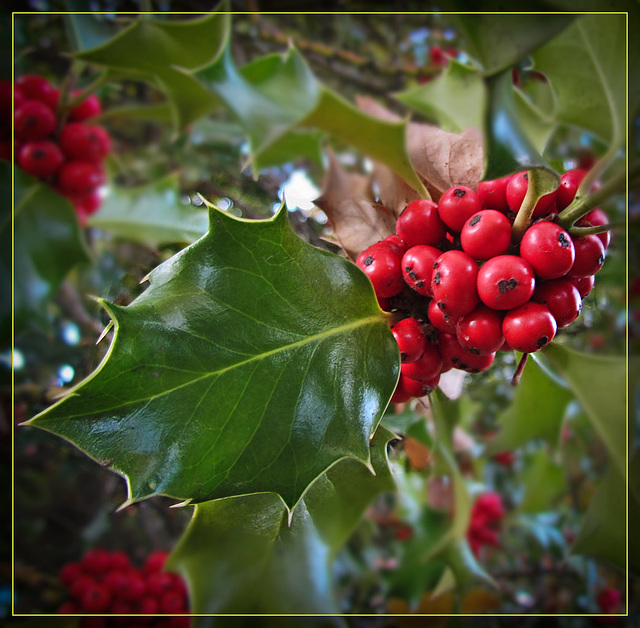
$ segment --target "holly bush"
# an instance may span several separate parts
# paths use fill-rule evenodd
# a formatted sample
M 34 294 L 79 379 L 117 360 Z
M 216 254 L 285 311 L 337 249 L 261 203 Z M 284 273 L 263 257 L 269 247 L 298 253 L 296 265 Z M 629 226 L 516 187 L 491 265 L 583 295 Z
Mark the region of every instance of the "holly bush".
M 185 580 L 194 625 L 214 625 L 233 613 L 280 625 L 299 614 L 320 625 L 355 625 L 353 614 L 385 615 L 401 626 L 409 614 L 522 614 L 588 615 L 636 612 L 640 549 L 633 531 L 640 505 L 635 418 L 638 285 L 635 210 L 640 179 L 636 134 L 640 87 L 634 75 L 640 51 L 633 34 L 638 10 L 624 1 L 602 13 L 565 13 L 565 2 L 533 3 L 526 14 L 471 13 L 454 1 L 420 13 L 261 14 L 223 5 L 208 14 L 128 13 L 123 2 L 91 15 L 69 1 L 64 12 L 13 15 L 14 66 L 3 65 L 6 93 L 13 87 L 14 137 L 6 131 L 2 185 L 13 192 L 13 215 L 3 209 L 2 282 L 13 287 L 13 308 L 1 309 L 6 356 L 5 411 L 12 409 L 15 426 L 15 613 L 70 613 L 57 572 L 97 543 L 138 556 L 171 548 L 167 568 Z M 429 303 L 451 313 L 454 293 L 470 281 L 475 301 L 455 316 L 466 316 L 478 303 L 475 274 L 488 272 L 495 249 L 515 254 L 501 265 L 510 273 L 516 259 L 534 265 L 537 283 L 563 276 L 581 314 L 559 324 L 549 298 L 528 294 L 535 312 L 544 311 L 544 343 L 518 345 L 521 331 L 503 331 L 513 346 L 491 351 L 491 369 L 463 365 L 459 345 L 426 312 Z M 425 293 L 415 272 L 401 281 L 401 254 L 433 243 L 439 271 Z M 413 241 L 405 208 L 417 204 L 445 223 L 435 242 Z M 503 244 L 495 245 L 493 231 L 468 235 L 463 223 L 486 209 L 499 210 Z M 422 356 L 431 340 L 445 360 L 427 384 L 404 364 Z M 550 271 L 539 232 L 552 230 L 564 259 Z M 583 241 L 599 249 L 597 266 L 579 274 L 567 247 L 583 260 Z M 380 289 L 381 258 L 396 266 L 397 290 Z M 471 259 L 471 281 L 448 252 Z M 102 593 L 91 595 L 92 608 L 103 608 Z M 411 332 L 395 325 L 416 315 Z M 514 286 L 504 277 L 497 297 Z M 466 336 L 468 355 L 480 351 Z M 404 351 L 422 342 L 411 359 Z

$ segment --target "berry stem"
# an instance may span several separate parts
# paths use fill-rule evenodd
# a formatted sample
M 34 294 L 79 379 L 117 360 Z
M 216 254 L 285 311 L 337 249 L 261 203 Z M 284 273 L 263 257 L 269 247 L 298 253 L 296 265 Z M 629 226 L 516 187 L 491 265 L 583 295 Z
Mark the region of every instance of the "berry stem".
M 578 220 L 590 211 L 595 208 L 610 197 L 624 190 L 627 182 L 627 172 L 623 169 L 616 173 L 599 188 L 588 195 L 580 197 L 576 196 L 575 200 L 565 209 L 558 216 L 558 222 L 563 228 L 568 229 Z M 640 159 L 629 166 L 629 181 L 640 174 Z
M 514 386 L 518 386 L 527 361 L 528 355 L 530 354 L 524 353 L 521 358 L 519 362 L 515 372 L 510 383 Z
M 69 110 L 83 102 L 86 98 L 92 94 L 109 80 L 109 74 L 107 69 L 100 74 L 100 76 L 91 83 L 84 89 L 66 105 L 66 109 Z
M 536 189 L 535 180 L 536 175 L 534 170 L 529 170 L 527 174 L 528 178 L 528 185 L 526 194 L 521 206 L 517 213 L 512 229 L 512 241 L 514 244 L 519 243 L 522 237 L 530 225 L 531 220 L 536 204 L 541 196 Z
M 622 230 L 626 228 L 626 224 L 622 222 L 612 223 L 604 225 L 585 227 L 579 227 L 573 226 L 568 229 L 568 233 L 572 236 L 576 237 L 599 234 L 612 230 Z
M 75 60 L 63 81 L 61 87 L 56 115 L 58 119 L 58 132 L 62 129 L 66 121 L 67 116 L 70 109 L 71 108 L 68 102 L 69 96 L 78 78 L 86 66 L 85 61 Z

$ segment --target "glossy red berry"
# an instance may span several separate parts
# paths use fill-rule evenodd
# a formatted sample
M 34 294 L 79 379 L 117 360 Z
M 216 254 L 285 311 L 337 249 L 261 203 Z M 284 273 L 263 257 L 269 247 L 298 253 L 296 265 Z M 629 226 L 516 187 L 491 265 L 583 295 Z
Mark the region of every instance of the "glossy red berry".
M 393 394 L 390 400 L 393 403 L 404 403 L 410 400 L 414 396 L 409 388 L 407 388 L 406 383 L 411 381 L 401 373 L 397 384 Z
M 438 306 L 436 300 L 432 299 L 428 307 L 428 317 L 429 321 L 437 330 L 447 334 L 456 335 L 456 326 L 460 316 L 452 316 Z
M 458 186 L 449 189 L 442 194 L 438 204 L 438 210 L 440 217 L 446 226 L 452 231 L 456 233 L 460 233 L 464 225 L 473 215 L 482 210 L 482 205 L 475 191 L 465 186 Z
M 487 209 L 474 214 L 463 226 L 460 237 L 462 249 L 476 260 L 484 261 L 499 255 L 506 254 L 511 242 L 511 223 L 503 213 L 492 209 Z
M 504 344 L 504 338 L 502 332 L 502 313 L 496 310 L 480 304 L 470 313 L 461 317 L 456 325 L 456 338 L 461 346 L 472 353 L 479 354 L 495 353 Z
M 560 185 L 556 193 L 556 206 L 559 211 L 569 206 L 574 199 L 577 191 L 579 187 L 586 175 L 586 171 L 582 169 L 574 169 L 566 172 L 562 175 Z
M 506 189 L 510 179 L 511 175 L 494 180 L 482 181 L 478 184 L 477 195 L 484 209 L 493 209 L 505 213 L 509 211 L 509 207 L 506 196 Z
M 582 305 L 582 300 L 578 289 L 568 279 L 557 279 L 552 281 L 538 283 L 531 300 L 537 303 L 545 304 L 555 319 L 559 329 L 567 326 L 576 320 L 580 313 Z
M 358 257 L 357 264 L 365 273 L 371 282 L 378 297 L 387 298 L 392 297 L 400 293 L 405 286 L 402 274 L 401 265 L 401 256 L 390 247 L 376 243 L 367 249 Z
M 60 570 L 59 577 L 62 582 L 68 589 L 76 579 L 83 575 L 82 565 L 78 562 L 69 562 L 64 565 Z
M 95 191 L 80 197 L 70 197 L 70 199 L 81 223 L 84 224 L 87 218 L 97 212 L 102 203 L 102 198 L 98 190 Z
M 507 312 L 503 321 L 503 334 L 507 342 L 516 350 L 523 353 L 532 353 L 545 347 L 554 337 L 557 330 L 557 323 L 549 310 L 544 304 L 529 302 Z
M 575 225 L 579 227 L 598 226 L 603 226 L 609 224 L 609 219 L 605 212 L 599 208 L 595 208 L 580 219 Z M 595 235 L 597 235 L 601 240 L 606 251 L 608 247 L 611 240 L 611 231 L 606 231 Z
M 109 552 L 103 548 L 98 547 L 90 550 L 84 555 L 81 561 L 81 566 L 86 573 L 96 575 L 104 573 L 110 568 L 111 561 L 111 557 Z
M 414 318 L 410 317 L 401 320 L 393 326 L 392 331 L 394 337 L 399 347 L 401 359 L 401 362 L 406 363 L 414 362 L 420 358 L 424 352 L 427 341 L 422 331 L 420 323 Z
M 605 257 L 605 251 L 604 246 L 600 238 L 596 235 L 587 235 L 574 238 L 575 256 L 575 260 L 569 273 L 573 277 L 587 277 L 596 274 L 601 268 L 604 263 Z
M 418 245 L 436 245 L 444 238 L 446 230 L 439 214 L 438 205 L 428 200 L 421 199 L 412 202 L 405 208 L 399 216 L 396 223 L 396 232 L 399 238 L 405 242 L 411 247 Z
M 44 77 L 33 74 L 25 74 L 16 79 L 15 85 L 28 100 L 37 100 L 47 104 L 51 101 L 52 95 L 56 90 Z
M 528 172 L 522 172 L 513 175 L 508 184 L 506 190 L 507 201 L 510 209 L 517 213 L 519 210 L 525 197 L 528 187 Z M 551 213 L 555 213 L 555 192 L 554 192 L 541 197 L 534 208 L 533 217 L 541 217 Z
M 478 273 L 478 265 L 469 255 L 462 251 L 452 250 L 444 253 L 435 261 L 431 285 L 431 290 L 438 307 L 451 316 L 458 317 L 470 312 L 478 304 L 478 295 L 476 284 Z
M 439 371 L 435 376 L 430 379 L 423 379 L 419 380 L 406 377 L 403 372 L 400 377 L 403 378 L 403 386 L 407 393 L 412 397 L 419 398 L 432 393 L 438 385 L 440 377 Z
M 157 573 L 163 570 L 165 565 L 168 558 L 168 553 L 163 551 L 155 551 L 150 554 L 147 558 L 144 565 L 144 570 L 149 573 Z
M 567 276 L 567 280 L 569 280 L 577 289 L 582 299 L 584 299 L 592 290 L 595 284 L 595 276 L 591 275 L 586 277 L 575 277 Z
M 431 296 L 431 282 L 435 263 L 442 253 L 439 249 L 428 245 L 418 245 L 410 248 L 403 256 L 401 265 L 404 281 L 414 290 L 424 296 Z
M 477 283 L 478 294 L 483 303 L 492 309 L 503 310 L 511 309 L 527 302 L 532 295 L 535 287 L 535 278 L 533 269 L 529 262 L 519 256 L 503 255 L 488 260 L 481 268 L 478 274 Z
M 179 593 L 170 591 L 161 597 L 159 601 L 160 613 L 171 614 L 179 613 L 184 611 L 184 602 L 183 598 Z
M 390 247 L 401 256 L 408 250 L 409 246 L 408 244 L 399 238 L 395 233 L 386 237 L 379 243 Z
M 439 349 L 443 359 L 443 371 L 453 368 L 471 373 L 476 373 L 481 372 L 489 368 L 495 359 L 495 353 L 483 354 L 479 354 L 473 353 L 462 347 L 455 336 L 445 334 L 440 335 Z
M 423 381 L 430 381 L 438 376 L 442 368 L 443 360 L 437 345 L 427 343 L 421 357 L 417 360 L 411 363 L 406 363 L 401 365 L 401 371 L 404 376 L 414 380 Z
M 74 197 L 78 197 L 88 195 L 95 191 L 98 187 L 104 183 L 104 171 L 97 165 L 84 162 L 66 162 L 61 168 L 58 174 L 58 188 L 63 195 Z
M 69 117 L 72 121 L 80 122 L 96 116 L 102 112 L 102 107 L 99 99 L 94 93 L 85 100 L 70 110 Z M 78 96 L 78 92 L 74 92 L 74 96 Z
M 112 599 L 111 593 L 107 587 L 96 583 L 85 591 L 81 599 L 82 607 L 89 613 L 99 613 L 107 611 L 109 609 Z
M 111 145 L 109 134 L 102 127 L 77 122 L 73 122 L 66 125 L 61 132 L 59 140 L 62 149 L 67 159 L 97 163 L 101 162 L 110 153 Z
M 56 143 L 48 140 L 26 142 L 21 148 L 18 154 L 18 163 L 25 172 L 33 176 L 42 178 L 52 176 L 57 172 L 64 162 L 64 157 L 60 149 Z
M 566 275 L 572 268 L 575 258 L 575 248 L 571 237 L 561 226 L 547 221 L 537 223 L 528 228 L 521 241 L 520 248 L 520 255 L 530 263 L 534 270 L 536 276 L 543 279 L 555 279 Z
M 14 118 L 14 126 L 16 138 L 22 142 L 34 141 L 46 139 L 55 130 L 57 122 L 56 116 L 51 109 L 41 102 L 36 100 L 27 100 L 15 111 Z

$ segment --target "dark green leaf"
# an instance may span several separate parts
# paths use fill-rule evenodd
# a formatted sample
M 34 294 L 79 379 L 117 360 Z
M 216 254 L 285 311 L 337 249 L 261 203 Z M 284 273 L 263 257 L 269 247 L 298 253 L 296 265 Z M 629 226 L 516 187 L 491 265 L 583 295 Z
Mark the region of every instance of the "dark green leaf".
M 149 184 L 133 188 L 125 188 L 111 187 L 99 211 L 89 218 L 88 224 L 106 231 L 115 236 L 142 243 L 150 247 L 157 247 L 163 244 L 178 242 L 192 243 L 206 233 L 208 225 L 208 214 L 206 209 L 181 205 L 178 187 L 178 175 L 174 174 Z
M 571 549 L 572 553 L 582 554 L 609 561 L 621 569 L 626 570 L 626 492 L 624 475 L 620 475 L 615 466 L 610 465 L 604 477 L 599 484 L 589 506 L 583 524 Z M 638 564 L 637 554 L 633 559 L 637 572 Z M 635 501 L 636 513 L 640 513 Z M 630 528 L 630 538 L 632 533 Z
M 533 513 L 553 510 L 557 499 L 566 492 L 566 483 L 563 468 L 552 460 L 545 449 L 539 449 L 527 463 L 526 467 L 522 473 L 520 479 L 521 484 L 524 490 L 524 494 L 519 507 L 520 512 Z
M 548 84 L 540 81 L 531 81 L 535 87 L 527 94 L 521 90 L 515 89 L 515 95 L 516 105 L 519 122 L 524 132 L 537 152 L 542 154 L 556 126 L 552 111 L 549 111 L 550 88 Z
M 535 52 L 533 57 L 536 68 L 548 76 L 557 95 L 557 120 L 589 130 L 606 142 L 618 146 L 624 142 L 626 125 L 626 74 L 624 70 L 626 55 L 626 16 L 619 14 L 581 16 L 559 36 Z
M 354 460 L 342 460 L 324 474 L 311 486 L 294 512 L 289 526 L 284 503 L 274 494 L 260 494 L 203 503 L 197 506 L 190 526 L 171 557 L 169 567 L 182 573 L 189 585 L 193 613 L 338 613 L 332 592 L 330 566 L 336 554 L 344 544 L 373 498 L 381 492 L 394 489 L 386 458 L 386 444 L 392 435 L 382 428 L 377 431 L 371 445 L 373 474 L 362 464 Z M 276 625 L 282 625 L 282 617 L 270 621 Z M 205 625 L 215 625 L 212 619 Z
M 396 384 L 399 366 L 398 349 L 366 276 L 353 263 L 303 242 L 290 227 L 283 209 L 269 221 L 238 220 L 214 209 L 210 213 L 210 228 L 207 235 L 151 272 L 149 288 L 128 307 L 104 304 L 116 327 L 114 342 L 99 369 L 57 404 L 31 422 L 68 439 L 94 457 L 127 476 L 132 500 L 158 494 L 199 502 L 224 497 L 271 491 L 280 494 L 289 508 L 294 506 L 311 483 L 342 457 L 368 461 L 370 440 Z
M 93 121 L 100 124 L 103 120 L 138 119 L 145 121 L 170 122 L 173 120 L 173 115 L 172 108 L 169 102 L 150 105 L 132 105 L 110 108 L 94 118 Z
M 430 82 L 393 95 L 396 99 L 422 114 L 446 131 L 460 133 L 470 126 L 483 130 L 487 97 L 485 84 L 477 69 L 451 59 L 444 73 Z
M 470 51 L 482 64 L 485 76 L 492 76 L 513 66 L 541 45 L 556 36 L 576 18 L 572 15 L 526 14 L 492 14 L 456 15 L 455 19 L 470 46 Z M 468 10 L 463 1 L 452 4 L 459 4 L 462 10 Z
M 626 387 L 626 360 L 622 358 L 587 354 L 576 351 L 552 342 L 544 351 L 544 355 L 565 380 L 586 412 L 608 451 L 611 462 L 624 476 L 627 452 L 626 443 L 626 410 L 627 406 Z
M 510 72 L 504 72 L 488 79 L 489 93 L 488 115 L 486 124 L 487 136 L 485 145 L 486 153 L 485 161 L 486 165 L 484 179 L 495 179 L 517 171 L 539 169 L 538 179 L 544 184 L 540 191 L 546 193 L 554 191 L 559 183 L 559 177 L 539 153 L 534 144 L 527 134 L 521 121 L 514 88 Z
M 16 167 L 14 186 L 15 223 L 14 228 L 14 311 L 16 332 L 33 325 L 47 326 L 47 304 L 56 294 L 61 283 L 72 268 L 78 264 L 91 261 L 73 208 L 68 200 L 53 191 L 51 187 L 32 178 Z M 3 216 L 2 231 L 3 247 L 3 277 L 11 278 L 11 221 L 10 208 Z M 11 168 L 9 164 L 2 163 L 0 177 L 4 189 L 10 184 Z M 4 311 L 2 328 L 11 323 L 4 318 L 11 313 Z
M 568 405 L 573 398 L 572 393 L 548 375 L 530 356 L 527 362 L 513 401 L 505 411 L 497 418 L 501 427 L 500 432 L 488 444 L 488 454 L 492 454 L 517 448 L 533 439 L 540 438 L 555 446 L 558 442 L 563 419 Z
M 80 51 L 96 47 L 103 44 L 117 34 L 114 22 L 107 22 L 104 15 L 85 13 L 81 12 L 86 10 L 86 3 L 79 0 L 66 0 L 65 3 L 69 12 L 64 15 L 68 36 L 74 51 Z
M 270 167 L 279 166 L 302 159 L 306 160 L 322 169 L 323 145 L 323 134 L 320 130 L 298 129 L 293 129 L 277 140 L 268 148 L 253 158 L 253 167 L 257 172 Z

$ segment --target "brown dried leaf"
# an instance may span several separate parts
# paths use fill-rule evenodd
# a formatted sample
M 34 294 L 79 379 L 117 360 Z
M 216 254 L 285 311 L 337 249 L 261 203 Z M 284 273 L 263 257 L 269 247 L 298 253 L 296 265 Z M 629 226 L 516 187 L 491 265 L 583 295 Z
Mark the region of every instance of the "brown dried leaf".
M 423 123 L 410 123 L 407 128 L 407 150 L 415 170 L 424 182 L 433 200 L 437 202 L 444 191 L 452 187 L 462 185 L 476 189 L 482 175 L 484 167 L 483 138 L 480 129 L 468 128 L 461 134 L 447 132 L 435 126 Z M 401 119 L 398 115 L 388 110 L 370 97 L 361 96 L 356 98 L 356 105 L 366 113 L 388 121 L 397 121 Z M 392 176 L 383 170 L 387 168 L 379 164 L 376 168 L 376 177 L 380 186 L 380 198 L 396 198 L 396 194 L 390 184 L 394 182 Z M 395 209 L 395 201 L 390 208 Z
M 314 204 L 324 211 L 333 230 L 333 239 L 346 252 L 350 259 L 355 260 L 362 251 L 372 244 L 395 232 L 396 216 L 381 204 L 374 201 L 370 189 L 370 178 L 363 175 L 348 173 L 333 154 L 329 151 L 329 166 L 324 182 L 321 196 L 314 200 Z

